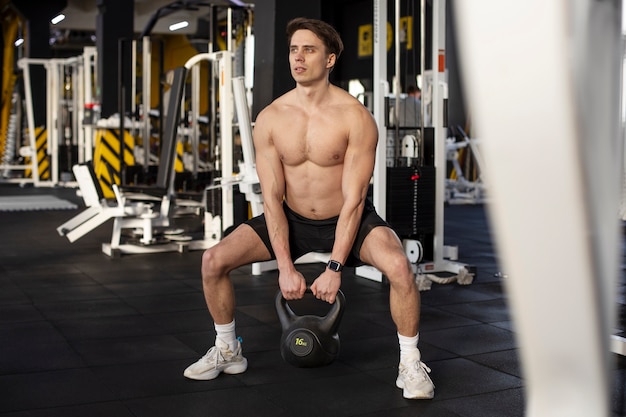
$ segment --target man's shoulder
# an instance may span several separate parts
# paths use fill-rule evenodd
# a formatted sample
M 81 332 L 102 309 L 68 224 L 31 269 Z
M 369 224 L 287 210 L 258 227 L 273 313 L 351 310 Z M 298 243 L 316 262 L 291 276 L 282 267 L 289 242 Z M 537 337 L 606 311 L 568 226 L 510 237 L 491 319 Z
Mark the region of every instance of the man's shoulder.
M 337 86 L 335 92 L 334 106 L 337 110 L 338 114 L 354 116 L 358 116 L 362 117 L 371 116 L 371 113 L 369 111 L 357 98 L 353 96 L 347 91 Z
M 331 88 L 334 96 L 336 99 L 341 100 L 348 104 L 357 104 L 359 103 L 357 99 L 353 96 L 346 90 L 336 85 L 332 84 L 331 83 Z
M 367 108 L 355 97 L 343 88 L 334 85 L 334 100 L 336 104 L 341 105 L 344 109 L 353 111 L 362 112 L 368 112 Z
M 258 115 L 256 121 L 258 123 L 268 123 L 266 122 L 272 123 L 276 120 L 281 118 L 283 114 L 288 114 L 287 109 L 290 105 L 290 100 L 286 93 L 272 101 L 272 102 L 262 109 L 262 110 Z
M 284 107 L 289 106 L 292 101 L 293 90 L 290 91 L 280 96 L 275 99 L 264 108 L 263 111 L 271 112 L 278 111 Z

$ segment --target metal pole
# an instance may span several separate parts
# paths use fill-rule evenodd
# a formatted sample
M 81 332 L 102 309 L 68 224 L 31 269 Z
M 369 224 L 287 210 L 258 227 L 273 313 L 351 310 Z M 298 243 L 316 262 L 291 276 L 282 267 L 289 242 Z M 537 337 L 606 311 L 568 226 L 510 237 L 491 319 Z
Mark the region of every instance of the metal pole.
M 81 163 L 84 162 L 83 154 L 84 152 L 84 132 L 81 127 L 84 116 L 84 85 L 82 82 L 84 75 L 84 62 L 82 59 L 73 64 L 72 82 L 73 86 L 72 104 L 73 108 L 72 129 L 72 145 L 77 145 L 77 162 Z M 71 158 L 68 162 L 68 173 L 72 172 L 72 165 Z
M 220 123 L 221 161 L 221 172 L 222 178 L 230 178 L 233 173 L 233 119 L 234 113 L 232 85 L 232 53 L 228 52 L 222 52 L 222 57 L 219 61 L 219 73 Z M 234 224 L 233 201 L 233 191 L 231 187 L 227 187 L 222 190 L 222 223 L 223 231 Z
M 149 168 L 150 158 L 150 119 L 149 114 L 151 107 L 151 44 L 149 36 L 145 36 L 142 40 L 142 58 L 143 62 L 142 69 L 142 87 L 143 121 L 143 141 L 144 159 L 143 164 L 144 172 L 147 173 Z M 164 115 L 160 113 L 161 120 L 164 120 Z
M 232 8 L 229 7 L 227 10 L 227 49 L 229 52 L 233 52 L 232 37 Z
M 86 47 L 83 56 L 84 76 L 83 80 L 84 90 L 84 103 L 89 103 L 93 104 L 94 97 L 93 92 L 92 74 L 94 74 L 92 70 L 92 59 L 95 68 L 97 56 L 95 47 Z M 91 161 L 93 156 L 93 125 L 86 125 L 84 128 L 84 137 L 85 141 L 84 150 L 84 161 Z M 94 123 L 96 121 L 95 108 L 93 108 L 92 111 Z
M 32 93 L 30 71 L 30 64 L 26 58 L 23 58 L 18 61 L 18 66 L 22 68 L 23 72 L 25 93 L 26 112 L 28 127 L 28 133 L 30 149 L 31 173 L 32 171 L 33 182 L 36 183 L 39 181 L 39 176 L 37 168 L 37 162 L 35 128 L 34 115 L 32 99 Z
M 420 7 L 420 70 L 421 82 L 420 89 L 424 90 L 424 85 L 426 66 L 426 0 L 421 0 Z M 419 146 L 420 145 L 418 162 L 421 167 L 424 163 L 424 157 L 425 127 L 425 105 L 423 97 L 422 97 L 420 109 L 421 115 L 420 137 Z
M 62 121 L 60 116 L 61 98 L 60 90 L 62 87 L 62 83 L 60 75 L 61 66 L 54 60 L 49 60 L 45 66 L 49 77 L 49 82 L 48 87 L 52 86 L 52 94 L 47 94 L 48 101 L 47 120 L 46 128 L 48 136 L 47 145 L 47 149 L 50 160 L 50 180 L 52 184 L 56 184 L 58 179 L 58 149 L 60 132 L 62 131 Z
M 214 53 L 206 53 L 198 54 L 189 59 L 185 64 L 186 69 L 190 69 L 201 61 L 206 60 L 210 62 L 217 62 L 218 68 L 218 92 L 221 105 L 219 106 L 220 114 L 220 149 L 221 153 L 220 168 L 222 178 L 229 179 L 233 173 L 233 119 L 234 113 L 232 79 L 233 54 L 227 50 Z M 233 201 L 233 191 L 231 187 L 225 187 L 222 191 L 222 228 L 224 230 L 234 224 Z
M 446 155 L 445 144 L 447 133 L 443 118 L 444 99 L 443 94 L 442 80 L 443 68 L 438 67 L 439 55 L 445 48 L 445 14 L 446 0 L 433 0 L 432 7 L 432 29 L 431 56 L 432 90 L 431 119 L 434 132 L 434 161 L 436 170 L 435 189 L 435 206 L 438 213 L 435 217 L 434 250 L 434 257 L 435 265 L 442 265 L 444 261 L 444 214 L 446 163 Z
M 134 38 L 131 42 L 131 113 L 133 122 L 131 126 L 131 136 L 134 137 L 136 136 L 136 119 L 138 115 L 137 108 L 136 99 L 135 99 L 137 91 L 137 42 Z
M 374 64 L 373 103 L 374 117 L 378 126 L 378 142 L 377 146 L 375 167 L 373 177 L 374 184 L 373 191 L 373 202 L 379 214 L 382 218 L 386 218 L 386 144 L 387 130 L 385 124 L 385 109 L 384 102 L 387 91 L 388 92 L 386 48 L 387 38 L 387 0 L 374 0 Z
M 119 150 L 118 148 L 120 184 L 125 184 L 124 172 L 125 170 L 124 164 L 125 132 L 125 101 L 124 68 L 123 40 L 121 38 L 118 42 L 118 102 L 119 124 Z M 115 184 L 115 179 L 111 177 L 111 184 Z
M 400 113 L 399 108 L 401 94 L 400 67 L 400 35 L 399 37 L 400 29 L 400 0 L 395 0 L 394 38 L 395 44 L 395 70 L 394 81 L 395 103 L 394 109 L 395 117 L 395 127 L 394 150 L 394 162 L 395 164 L 395 159 L 398 155 L 399 144 L 400 140 L 400 128 L 399 117 Z
M 79 63 L 75 64 L 74 83 L 74 106 L 73 131 L 75 134 L 74 138 L 75 138 L 77 146 L 77 163 L 84 163 L 84 152 L 85 146 L 84 131 L 82 128 L 82 124 L 84 119 L 85 89 L 84 81 L 85 71 L 84 52 Z M 70 173 L 73 166 L 69 163 Z
M 198 150 L 199 144 L 199 126 L 200 96 L 200 76 L 201 74 L 199 65 L 195 65 L 192 69 L 191 74 L 192 78 L 191 91 L 191 98 L 192 102 L 191 107 L 191 144 L 193 160 L 193 165 L 192 169 L 194 178 L 197 178 L 199 154 Z

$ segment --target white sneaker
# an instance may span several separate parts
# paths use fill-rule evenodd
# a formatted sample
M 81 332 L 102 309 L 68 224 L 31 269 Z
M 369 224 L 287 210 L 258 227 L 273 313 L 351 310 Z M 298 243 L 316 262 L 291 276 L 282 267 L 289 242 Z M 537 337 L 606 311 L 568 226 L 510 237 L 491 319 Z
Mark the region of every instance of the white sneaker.
M 242 351 L 240 342 L 238 341 L 234 352 L 229 349 L 227 344 L 220 339 L 216 339 L 216 345 L 209 349 L 207 353 L 196 362 L 188 367 L 184 372 L 184 376 L 190 379 L 199 380 L 211 380 L 215 378 L 222 372 L 226 374 L 239 374 L 245 372 L 247 368 L 247 359 L 242 356 Z
M 422 362 L 419 358 L 406 364 L 402 363 L 399 364 L 399 373 L 396 382 L 396 386 L 401 389 L 403 389 L 403 397 L 409 399 L 432 399 L 434 396 L 434 385 L 428 373 L 432 370 Z

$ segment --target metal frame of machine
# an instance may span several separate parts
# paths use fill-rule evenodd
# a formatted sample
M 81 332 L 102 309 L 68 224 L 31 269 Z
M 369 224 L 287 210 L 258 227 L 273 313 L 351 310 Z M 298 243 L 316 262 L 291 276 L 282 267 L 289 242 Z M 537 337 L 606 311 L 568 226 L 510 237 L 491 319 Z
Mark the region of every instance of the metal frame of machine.
M 93 152 L 93 126 L 83 123 L 85 116 L 84 103 L 92 103 L 94 98 L 92 79 L 97 55 L 95 47 L 85 47 L 82 55 L 64 59 L 48 59 L 22 58 L 18 60 L 18 67 L 23 70 L 28 137 L 28 145 L 20 148 L 20 155 L 28 157 L 27 162 L 19 165 L 0 165 L 0 169 L 31 172 L 31 178 L 16 178 L 2 181 L 25 183 L 33 183 L 35 187 L 46 186 L 56 186 L 62 183 L 66 184 L 70 182 L 60 177 L 59 156 L 59 146 L 64 139 L 71 141 L 71 146 L 78 146 L 78 164 L 92 159 Z M 32 65 L 44 66 L 46 73 L 46 120 L 44 128 L 47 136 L 45 150 L 38 147 L 37 128 L 34 118 L 33 99 L 30 74 Z M 40 159 L 42 155 L 49 157 L 50 171 L 49 179 L 41 179 L 40 174 Z M 65 88 L 64 77 L 67 72 L 71 86 L 71 98 L 64 97 Z
M 219 68 L 219 97 L 226 103 L 233 103 L 232 94 L 232 66 L 233 54 L 227 51 L 199 54 L 186 61 L 185 66 L 175 70 L 174 79 L 172 87 L 173 93 L 170 97 L 170 110 L 165 121 L 163 150 L 160 163 L 158 180 L 163 190 L 163 195 L 155 200 L 160 201 L 160 208 L 158 212 L 151 210 L 155 199 L 127 192 L 114 185 L 117 206 L 111 207 L 100 198 L 97 204 L 93 196 L 97 191 L 99 185 L 95 177 L 84 174 L 80 168 L 75 167 L 74 171 L 84 196 L 92 196 L 84 200 L 88 208 L 74 218 L 60 226 L 57 231 L 72 241 L 76 240 L 110 218 L 114 218 L 114 224 L 111 242 L 103 244 L 103 252 L 110 256 L 121 254 L 151 253 L 200 249 L 205 249 L 217 243 L 221 239 L 223 227 L 233 223 L 232 199 L 227 192 L 223 192 L 223 212 L 221 216 L 205 212 L 205 231 L 204 238 L 200 240 L 175 240 L 175 235 L 170 235 L 170 241 L 165 243 L 154 241 L 154 229 L 169 226 L 170 211 L 173 206 L 184 204 L 176 200 L 174 186 L 176 145 L 182 134 L 179 124 L 181 104 L 183 99 L 186 78 L 191 69 L 203 60 L 217 63 Z M 222 144 L 222 170 L 223 178 L 231 178 L 233 173 L 232 151 L 233 143 L 233 106 L 223 105 L 220 109 L 220 137 Z M 139 243 L 120 242 L 122 229 L 132 229 L 140 231 Z M 206 202 L 196 205 L 203 210 L 206 206 Z
M 405 249 L 412 263 L 420 290 L 429 289 L 432 282 L 445 284 L 455 282 L 466 285 L 473 281 L 474 273 L 464 264 L 458 262 L 458 248 L 444 245 L 444 210 L 446 182 L 446 145 L 447 129 L 444 124 L 444 101 L 447 97 L 447 87 L 443 75 L 443 67 L 432 70 L 432 102 L 430 118 L 434 131 L 435 179 L 435 230 L 433 244 L 433 261 L 421 262 L 421 243 L 411 240 L 404 242 Z M 374 84 L 373 99 L 373 113 L 378 125 L 380 139 L 388 137 L 385 122 L 387 116 L 384 103 L 389 90 L 387 79 L 387 0 L 376 0 L 374 4 L 374 80 L 381 80 Z M 386 217 L 387 142 L 379 139 L 376 155 L 376 162 L 373 179 L 373 202 L 381 216 Z M 434 0 L 432 20 L 432 62 L 439 63 L 445 55 L 445 20 L 446 0 Z M 361 266 L 356 269 L 357 275 L 377 281 L 382 281 L 382 273 L 371 266 Z M 422 54 L 425 55 L 425 33 L 426 3 L 421 1 Z M 400 28 L 400 2 L 395 0 L 395 27 Z M 424 55 L 422 57 L 422 75 L 426 72 Z M 454 275 L 441 278 L 441 273 Z M 420 137 L 425 138 L 423 125 Z M 397 54 L 400 47 L 396 47 Z M 424 113 L 421 120 L 425 120 Z

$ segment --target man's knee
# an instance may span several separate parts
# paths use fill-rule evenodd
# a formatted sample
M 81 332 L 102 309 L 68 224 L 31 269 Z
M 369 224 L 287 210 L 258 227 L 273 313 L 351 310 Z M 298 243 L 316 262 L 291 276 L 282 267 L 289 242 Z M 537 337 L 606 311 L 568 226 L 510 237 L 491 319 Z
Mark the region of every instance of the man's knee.
M 389 257 L 388 262 L 387 277 L 391 285 L 397 285 L 401 287 L 412 287 L 415 283 L 415 277 L 409 261 L 406 256 L 399 254 L 395 256 Z
M 201 267 L 203 280 L 210 280 L 224 275 L 228 273 L 228 268 L 223 261 L 224 257 L 219 255 L 220 250 L 219 245 L 217 245 L 205 250 L 202 256 L 202 262 Z

